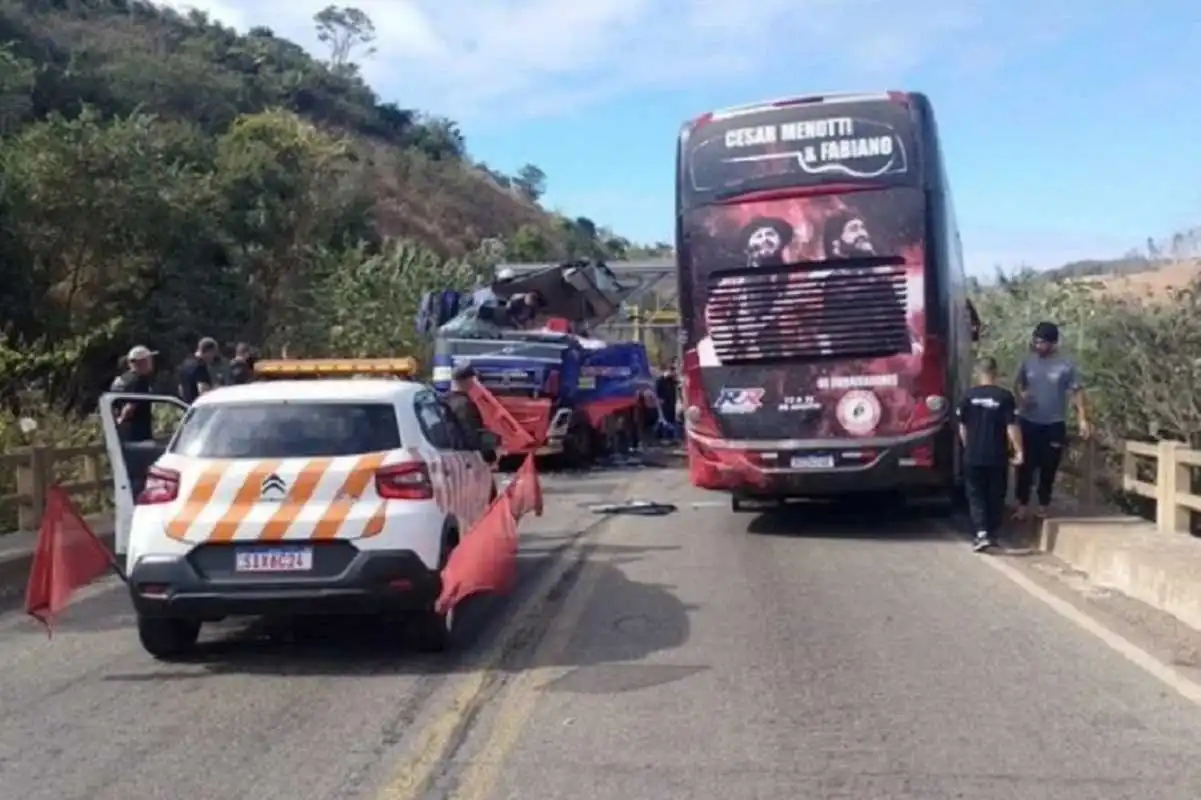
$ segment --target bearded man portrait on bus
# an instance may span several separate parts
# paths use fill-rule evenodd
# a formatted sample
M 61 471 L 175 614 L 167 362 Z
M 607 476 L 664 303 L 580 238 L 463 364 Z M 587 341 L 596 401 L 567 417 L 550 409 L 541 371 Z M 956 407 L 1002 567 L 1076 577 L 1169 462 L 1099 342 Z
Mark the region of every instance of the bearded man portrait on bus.
M 854 304 L 853 313 L 871 312 L 872 322 L 891 336 L 897 336 L 896 347 L 903 352 L 916 352 L 920 344 L 913 336 L 908 325 L 908 316 L 903 282 L 898 286 L 890 275 L 876 274 L 881 271 L 872 267 L 870 276 L 865 276 L 854 268 L 840 270 L 835 263 L 829 265 L 834 268 L 821 283 L 822 312 L 835 319 L 848 312 L 847 304 Z M 837 212 L 826 219 L 822 231 L 822 245 L 827 262 L 875 256 L 875 247 L 864 219 L 856 213 L 846 210 Z
M 823 227 L 822 243 L 825 259 L 845 259 L 875 255 L 875 249 L 865 221 L 859 216 L 849 211 L 839 211 L 827 218 Z
M 753 220 L 741 229 L 739 236 L 748 267 L 765 267 L 784 265 L 784 252 L 792 242 L 795 235 L 794 227 L 782 219 L 761 217 Z

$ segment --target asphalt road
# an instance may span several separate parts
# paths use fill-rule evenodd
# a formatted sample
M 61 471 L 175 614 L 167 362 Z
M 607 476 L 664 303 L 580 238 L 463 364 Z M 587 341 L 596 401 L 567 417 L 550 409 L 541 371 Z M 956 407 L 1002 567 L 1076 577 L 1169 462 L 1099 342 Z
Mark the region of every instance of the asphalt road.
M 89 588 L 65 614 L 51 641 L 34 622 L 12 611 L 0 617 L 0 800 L 127 800 L 131 797 L 179 800 L 316 800 L 369 797 L 403 755 L 406 737 L 439 690 L 470 673 L 472 659 L 489 649 L 514 607 L 523 601 L 564 548 L 599 518 L 584 507 L 622 490 L 641 473 L 623 472 L 547 478 L 544 488 L 547 514 L 523 522 L 523 556 L 520 563 L 521 587 L 512 597 L 475 603 L 462 614 L 467 645 L 459 658 L 427 656 L 413 652 L 396 630 L 376 625 L 329 621 L 300 629 L 241 622 L 205 627 L 202 656 L 195 664 L 167 665 L 155 662 L 139 648 L 129 600 L 115 579 Z
M 511 798 L 625 800 L 780 798 L 958 798 L 1195 800 L 1201 793 L 1201 710 L 945 533 L 945 526 L 921 514 L 862 508 L 736 515 L 686 486 L 681 472 L 647 471 L 557 479 L 548 483 L 548 514 L 527 527 L 523 590 L 509 602 L 483 603 L 469 613 L 474 642 L 452 661 L 408 653 L 392 631 L 342 625 L 268 635 L 258 624 L 212 631 L 204 659 L 191 665 L 161 666 L 140 653 L 125 598 L 103 586 L 78 603 L 53 642 L 16 616 L 0 618 L 0 797 L 26 800 L 356 798 Z M 678 513 L 664 518 L 619 517 L 599 526 L 579 503 L 626 490 L 680 504 Z M 1037 558 L 1006 560 L 1045 583 Z

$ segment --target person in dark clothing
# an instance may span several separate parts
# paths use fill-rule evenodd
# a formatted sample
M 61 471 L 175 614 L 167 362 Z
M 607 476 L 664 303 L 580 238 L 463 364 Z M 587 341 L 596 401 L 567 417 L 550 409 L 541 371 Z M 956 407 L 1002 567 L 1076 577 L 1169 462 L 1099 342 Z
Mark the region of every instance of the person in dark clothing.
M 967 392 L 958 410 L 958 428 L 964 451 L 965 487 L 971 520 L 975 529 L 974 549 L 979 552 L 994 545 L 1003 519 L 1009 464 L 1021 465 L 1023 461 L 1023 443 L 1016 417 L 1016 398 L 1011 392 L 997 384 L 997 364 L 993 358 L 983 358 L 976 366 L 976 385 Z M 1010 459 L 1010 447 L 1014 453 Z
M 229 371 L 229 385 L 237 385 L 249 383 L 254 380 L 254 357 L 252 349 L 247 342 L 239 342 L 235 349 L 235 356 L 231 363 Z
M 655 384 L 655 391 L 664 420 L 674 428 L 676 421 L 679 384 L 676 365 L 673 361 L 660 375 Z
M 1081 439 L 1091 435 L 1080 373 L 1074 363 L 1058 353 L 1059 331 L 1055 323 L 1041 322 L 1035 327 L 1031 346 L 1032 352 L 1019 366 L 1015 388 L 1018 399 L 1018 412 L 1027 458 L 1017 475 L 1015 492 L 1017 502 L 1016 519 L 1025 519 L 1037 471 L 1038 517 L 1047 516 L 1056 476 L 1067 441 L 1067 416 L 1069 401 L 1074 402 Z
M 132 347 L 127 356 L 128 370 L 115 379 L 109 389 L 113 392 L 136 394 L 153 394 L 154 357 L 157 353 L 142 345 Z M 151 402 L 123 402 L 114 406 L 117 427 L 122 439 L 131 442 L 153 441 L 153 423 Z
M 476 446 L 479 440 L 479 435 L 485 428 L 482 416 L 478 408 L 468 393 L 468 384 L 477 377 L 475 370 L 469 366 L 463 366 L 456 369 L 452 375 L 451 387 L 446 399 L 447 404 L 459 423 L 472 439 L 472 445 Z
M 218 342 L 209 337 L 204 337 L 200 341 L 194 354 L 184 361 L 179 370 L 179 396 L 185 403 L 194 403 L 198 397 L 215 387 L 215 382 L 212 376 L 211 367 L 219 354 Z

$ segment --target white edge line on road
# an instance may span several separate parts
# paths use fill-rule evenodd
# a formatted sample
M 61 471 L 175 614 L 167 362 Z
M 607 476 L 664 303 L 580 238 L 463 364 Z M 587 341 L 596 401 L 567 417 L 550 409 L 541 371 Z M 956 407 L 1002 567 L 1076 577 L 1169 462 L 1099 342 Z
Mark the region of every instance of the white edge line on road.
M 1016 568 L 1006 562 L 1004 556 L 983 554 L 980 561 L 995 570 L 1029 594 L 1075 625 L 1099 639 L 1114 651 L 1133 663 L 1144 671 L 1194 704 L 1201 705 L 1201 685 L 1164 662 L 1145 649 L 1104 625 L 1096 619 L 1029 579 Z M 943 532 L 947 538 L 963 544 L 964 538 L 944 528 Z

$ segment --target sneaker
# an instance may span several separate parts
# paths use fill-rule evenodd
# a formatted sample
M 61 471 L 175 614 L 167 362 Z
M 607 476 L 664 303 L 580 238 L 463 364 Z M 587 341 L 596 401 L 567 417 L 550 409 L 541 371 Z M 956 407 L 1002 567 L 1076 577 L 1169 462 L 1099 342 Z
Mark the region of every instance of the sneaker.
M 1049 515 L 1049 506 L 1045 505 L 1040 505 L 1036 510 L 1035 514 L 1036 518 L 1041 519 L 1046 519 Z
M 984 532 L 978 532 L 975 537 L 974 541 L 973 550 L 976 552 L 981 552 L 986 550 L 993 546 L 993 542 L 990 536 Z
M 1015 509 L 1013 516 L 1014 520 L 1021 522 L 1025 521 L 1027 517 L 1027 507 L 1024 505 L 1018 505 Z

